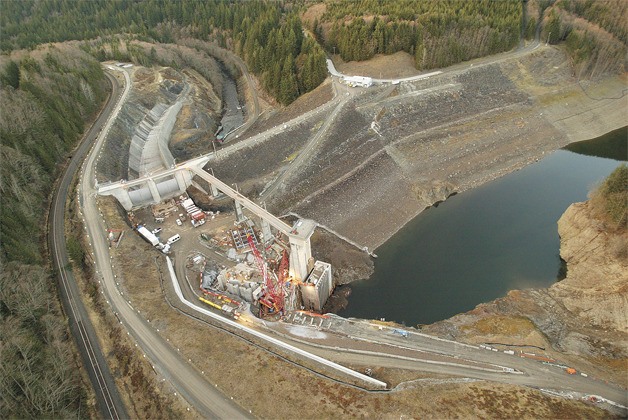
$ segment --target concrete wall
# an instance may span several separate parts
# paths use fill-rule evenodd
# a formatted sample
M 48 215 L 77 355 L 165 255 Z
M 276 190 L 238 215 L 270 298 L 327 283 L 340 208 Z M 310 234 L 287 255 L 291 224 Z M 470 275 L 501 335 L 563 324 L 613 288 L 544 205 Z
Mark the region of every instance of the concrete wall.
M 324 305 L 331 294 L 332 290 L 332 274 L 331 265 L 325 262 L 320 261 L 316 261 L 313 269 L 306 282 L 302 283 L 300 288 L 302 293 L 303 305 L 306 310 L 321 312 Z

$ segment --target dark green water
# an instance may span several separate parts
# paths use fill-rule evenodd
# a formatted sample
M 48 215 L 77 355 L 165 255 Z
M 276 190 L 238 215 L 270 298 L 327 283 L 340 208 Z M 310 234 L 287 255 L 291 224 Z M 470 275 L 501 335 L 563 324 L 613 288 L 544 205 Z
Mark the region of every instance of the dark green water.
M 383 318 L 411 325 L 432 323 L 472 309 L 477 305 L 503 296 L 512 289 L 547 287 L 556 281 L 560 268 L 557 221 L 570 204 L 586 200 L 588 192 L 626 159 L 627 126 L 594 140 L 575 144 L 574 151 L 560 150 L 532 165 L 478 188 L 453 196 L 438 206 L 424 211 L 376 251 L 375 273 L 369 280 L 353 283 L 348 308 L 339 314 L 346 317 Z

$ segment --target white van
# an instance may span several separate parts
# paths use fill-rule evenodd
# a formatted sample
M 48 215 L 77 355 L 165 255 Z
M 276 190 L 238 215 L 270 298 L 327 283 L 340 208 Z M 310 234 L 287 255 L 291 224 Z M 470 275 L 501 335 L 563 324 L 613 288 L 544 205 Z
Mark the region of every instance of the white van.
M 179 234 L 175 234 L 175 235 L 171 237 L 167 240 L 167 244 L 170 245 L 180 240 L 180 236 Z

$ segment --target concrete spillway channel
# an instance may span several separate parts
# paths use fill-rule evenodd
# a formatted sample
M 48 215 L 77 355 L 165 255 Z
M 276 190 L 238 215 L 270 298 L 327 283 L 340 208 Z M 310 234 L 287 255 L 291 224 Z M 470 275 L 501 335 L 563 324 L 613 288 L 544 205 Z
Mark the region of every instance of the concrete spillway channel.
M 129 180 L 157 171 L 174 166 L 175 160 L 168 146 L 169 140 L 176 121 L 177 116 L 181 110 L 190 89 L 189 84 L 186 83 L 175 104 L 169 106 L 162 103 L 156 104 L 146 115 L 137 127 L 131 141 L 129 153 Z

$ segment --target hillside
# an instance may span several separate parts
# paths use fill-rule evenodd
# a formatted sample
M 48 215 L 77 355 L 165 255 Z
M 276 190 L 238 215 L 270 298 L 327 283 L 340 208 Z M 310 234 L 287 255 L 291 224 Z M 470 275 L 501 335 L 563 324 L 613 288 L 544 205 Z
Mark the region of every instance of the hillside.
M 598 78 L 608 74 L 617 74 L 626 70 L 626 47 L 628 40 L 628 31 L 625 26 L 628 19 L 628 6 L 626 2 L 621 0 L 609 0 L 601 2 L 593 2 L 582 0 L 558 0 L 545 11 L 542 38 L 553 44 L 564 43 L 574 67 L 574 73 L 577 78 Z
M 448 66 L 463 61 L 512 49 L 519 42 L 522 20 L 522 9 L 520 0 L 511 0 L 495 2 L 485 1 L 445 0 L 435 2 L 414 0 L 391 2 L 370 1 L 352 2 L 327 1 L 312 6 L 304 13 L 304 19 L 311 30 L 323 44 L 329 53 L 338 53 L 344 61 L 361 61 L 369 59 L 378 54 L 391 54 L 402 50 L 415 57 L 415 66 L 421 70 Z
M 326 54 L 336 56 L 345 61 L 365 61 L 379 54 L 388 55 L 403 51 L 413 57 L 415 67 L 419 70 L 438 68 L 510 50 L 523 44 L 524 39 L 537 39 L 566 44 L 579 75 L 587 77 L 620 72 L 625 68 L 626 22 L 626 3 L 620 0 L 593 2 L 582 0 L 529 0 L 477 1 L 455 0 L 430 1 L 422 0 L 345 2 L 330 0 L 303 3 L 257 1 L 232 3 L 216 0 L 201 2 L 162 2 L 158 0 L 119 2 L 80 0 L 69 2 L 58 0 L 43 2 L 25 0 L 18 2 L 3 2 L 0 17 L 0 50 L 6 52 L 21 48 L 32 48 L 43 43 L 73 40 L 98 40 L 104 50 L 110 37 L 123 34 L 149 42 L 172 43 L 187 39 L 207 41 L 231 50 L 244 59 L 252 73 L 256 75 L 264 89 L 281 105 L 286 105 L 320 85 L 327 76 L 325 65 Z M 136 64 L 148 64 L 132 54 L 124 54 L 121 49 L 113 52 L 116 60 L 140 60 Z
M 54 284 L 43 249 L 48 196 L 61 166 L 79 139 L 87 122 L 98 110 L 106 95 L 106 83 L 99 63 L 80 49 L 63 45 L 43 47 L 29 52 L 20 51 L 0 58 L 0 192 L 2 197 L 0 211 L 0 333 L 2 343 L 0 358 L 0 394 L 4 397 L 0 417 L 76 417 L 86 415 L 89 406 L 73 356 L 74 351 L 67 325 L 62 315 Z
M 107 86 L 99 61 L 105 58 L 147 65 L 136 81 L 148 85 L 166 74 L 176 83 L 189 77 L 198 95 L 183 111 L 176 142 L 182 159 L 209 148 L 205 131 L 214 133 L 221 110 L 219 67 L 224 66 L 234 79 L 238 72 L 209 46 L 218 45 L 241 55 L 279 112 L 253 128 L 284 120 L 310 95 L 333 96 L 324 65 L 326 52 L 369 66 L 368 58 L 376 56 L 380 66 L 389 55 L 422 71 L 516 48 L 523 35 L 531 40 L 537 33 L 551 44 L 517 60 L 461 70 L 432 79 L 369 92 L 344 107 L 308 168 L 278 204 L 322 222 L 374 248 L 423 208 L 453 192 L 471 188 L 529 163 L 541 154 L 625 120 L 626 18 L 626 2 L 619 0 L 592 2 L 583 0 L 529 1 L 522 11 L 521 1 L 379 1 L 306 3 L 203 1 L 195 2 L 76 0 L 26 0 L 0 3 L 0 143 L 0 396 L 0 417 L 83 417 L 92 414 L 89 397 L 81 382 L 44 249 L 46 203 L 62 166 L 106 97 Z M 547 290 L 514 292 L 501 300 L 479 306 L 474 312 L 431 326 L 433 332 L 468 341 L 507 340 L 537 344 L 601 377 L 608 377 L 625 386 L 626 350 L 626 233 L 611 225 L 625 225 L 625 210 L 605 220 L 596 194 L 589 203 L 571 206 L 559 225 L 568 278 Z M 257 185 L 274 176 L 295 152 L 322 123 L 322 115 L 261 145 L 239 162 L 248 172 L 225 160 L 220 179 L 245 175 Z M 495 391 L 470 385 L 463 400 L 457 394 L 440 398 L 435 416 L 469 416 L 469 403 L 493 404 Z M 305 378 L 285 383 L 311 386 L 339 406 L 346 406 L 341 388 L 331 389 Z M 368 415 L 378 411 L 379 401 L 366 408 L 357 399 L 346 416 Z M 548 397 L 542 414 L 550 418 L 566 414 Z M 514 417 L 522 412 L 488 408 L 487 416 Z M 136 95 L 130 99 L 149 109 L 156 97 Z M 588 85 L 579 81 L 619 73 L 623 76 Z M 427 410 L 429 398 L 417 391 L 411 398 Z M 380 190 L 396 185 L 386 196 L 359 188 L 367 184 Z M 110 165 L 112 179 L 125 177 L 125 167 Z M 80 243 L 70 238 L 69 253 L 83 254 Z M 382 141 L 369 128 L 374 121 L 382 126 Z M 259 394 L 250 386 L 248 400 L 259 401 Z M 261 412 L 271 417 L 277 408 L 271 404 Z M 290 414 L 296 399 L 282 401 Z M 354 204 L 349 212 L 339 213 L 348 200 Z M 113 148 L 108 159 L 124 158 Z M 263 380 L 265 376 L 251 370 L 247 374 Z M 199 129 L 192 117 L 203 114 Z M 615 204 L 626 201 L 621 189 Z M 51 44 L 72 39 L 75 43 Z M 319 402 L 310 400 L 313 411 Z

